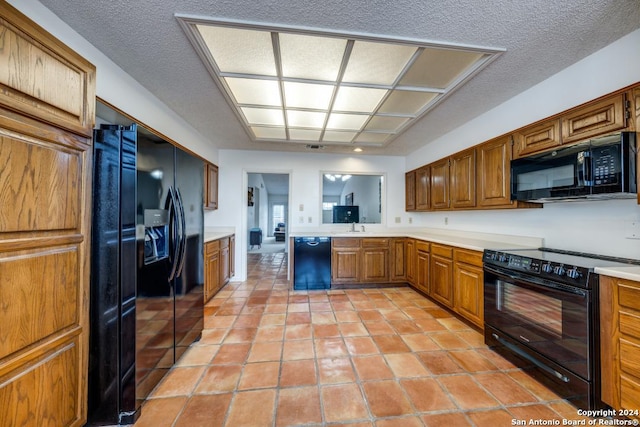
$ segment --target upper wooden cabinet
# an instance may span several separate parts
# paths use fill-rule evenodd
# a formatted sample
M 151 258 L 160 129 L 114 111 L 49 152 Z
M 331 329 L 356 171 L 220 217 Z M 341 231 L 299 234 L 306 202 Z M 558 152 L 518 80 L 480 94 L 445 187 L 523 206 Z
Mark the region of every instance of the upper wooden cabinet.
M 450 157 L 450 206 L 453 208 L 471 208 L 476 206 L 476 149 L 473 148 L 456 154 Z
M 3 1 L 0 10 L 0 23 L 2 30 L 0 37 L 0 83 L 2 87 L 0 94 L 0 103 L 7 108 L 33 118 L 87 137 L 91 137 L 95 118 L 95 67 Z
M 204 208 L 212 210 L 218 209 L 218 166 L 210 163 L 205 163 L 205 187 Z
M 91 139 L 95 110 L 95 68 L 82 58 L 5 2 L 0 2 L 0 170 L 1 203 L 0 212 L 0 347 L 0 426 L 46 425 L 57 426 L 81 426 L 86 423 L 89 332 L 89 292 L 92 153 Z
M 416 171 L 410 171 L 405 174 L 405 211 L 414 211 L 416 208 Z
M 450 158 L 446 158 L 431 164 L 431 181 L 430 185 L 431 203 L 431 207 L 434 209 L 448 209 L 450 205 L 449 190 Z
M 520 130 L 513 135 L 514 140 L 513 157 L 517 158 L 558 146 L 561 144 L 560 123 L 559 119 L 554 119 L 525 128 Z
M 430 195 L 431 173 L 431 167 L 427 165 L 420 168 L 416 170 L 416 181 L 415 196 L 416 210 L 421 211 L 426 211 L 430 209 Z
M 628 115 L 626 97 L 624 92 L 586 105 L 575 109 L 561 116 L 562 136 L 562 144 L 573 142 L 622 129 L 626 126 Z
M 510 171 L 511 149 L 511 137 L 502 137 L 481 145 L 477 149 L 477 203 L 479 207 L 484 207 L 507 206 L 511 204 L 510 195 Z

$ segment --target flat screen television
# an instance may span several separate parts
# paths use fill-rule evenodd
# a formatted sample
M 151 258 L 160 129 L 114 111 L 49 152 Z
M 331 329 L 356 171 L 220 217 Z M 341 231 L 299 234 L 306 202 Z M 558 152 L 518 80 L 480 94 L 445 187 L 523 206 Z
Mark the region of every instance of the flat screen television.
M 359 206 L 346 206 L 338 205 L 333 207 L 333 223 L 359 223 Z

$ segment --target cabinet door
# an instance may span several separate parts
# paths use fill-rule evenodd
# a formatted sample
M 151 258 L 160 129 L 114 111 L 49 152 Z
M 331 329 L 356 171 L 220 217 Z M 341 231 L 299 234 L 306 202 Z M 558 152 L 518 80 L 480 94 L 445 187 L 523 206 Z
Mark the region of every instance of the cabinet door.
M 474 148 L 452 155 L 450 161 L 450 195 L 451 201 L 450 203 L 452 208 L 468 208 L 476 206 L 476 150 Z
M 414 211 L 416 208 L 416 171 L 410 171 L 405 174 L 405 211 Z
M 205 209 L 214 210 L 218 208 L 218 168 L 215 164 L 205 163 L 205 170 Z
M 359 278 L 359 258 L 360 248 L 334 248 L 332 251 L 332 283 L 340 284 L 349 283 L 356 283 Z
M 483 277 L 483 269 L 480 267 L 456 261 L 454 275 L 454 296 L 455 300 L 454 307 L 455 311 L 478 326 L 483 328 L 483 300 L 484 302 L 483 293 L 484 286 Z
M 389 261 L 390 263 L 390 280 L 393 282 L 403 282 L 407 280 L 406 275 L 406 260 L 405 256 L 406 250 L 406 243 L 404 238 L 400 238 L 396 239 L 392 239 L 390 245 L 391 256 Z
M 416 258 L 416 248 L 414 239 L 408 238 L 406 241 L 406 273 L 407 281 L 411 284 L 415 284 Z
M 432 209 L 448 209 L 450 205 L 449 190 L 449 166 L 450 162 L 448 158 L 447 158 L 431 164 L 431 183 L 430 187 L 431 205 Z
M 562 117 L 562 143 L 564 144 L 622 129 L 626 127 L 627 113 L 626 99 L 625 94 L 619 94 L 599 101 L 594 102 L 578 108 Z
M 428 295 L 430 292 L 429 283 L 430 285 L 430 253 L 422 251 L 417 251 L 416 262 L 416 287 L 426 294 Z
M 560 130 L 560 124 L 559 120 L 555 119 L 522 129 L 514 134 L 514 150 L 513 155 L 515 159 L 523 156 L 542 151 L 561 145 Z
M 221 287 L 225 285 L 229 281 L 230 275 L 230 255 L 229 238 L 222 238 L 220 246 L 220 259 L 219 263 L 220 277 L 219 286 Z
M 229 277 L 234 277 L 235 275 L 235 235 L 231 235 L 229 239 Z
M 503 137 L 478 146 L 478 172 L 477 176 L 478 182 L 478 205 L 482 207 L 487 206 L 498 206 L 509 205 L 512 203 L 510 199 L 510 171 L 511 149 L 511 139 L 508 137 Z
M 361 281 L 365 283 L 384 283 L 389 282 L 389 273 L 388 269 L 389 261 L 389 248 L 362 248 L 362 258 Z
M 431 277 L 430 288 L 430 296 L 448 307 L 453 307 L 453 287 L 452 283 L 453 265 L 453 260 L 432 253 L 430 265 L 431 269 L 430 273 Z
M 431 170 L 430 166 L 424 166 L 416 171 L 416 210 L 421 211 L 425 211 L 430 210 L 430 190 L 431 174 Z
M 204 284 L 204 301 L 205 303 L 217 292 L 220 287 L 220 249 L 219 240 L 205 243 L 204 258 L 204 267 L 205 271 Z

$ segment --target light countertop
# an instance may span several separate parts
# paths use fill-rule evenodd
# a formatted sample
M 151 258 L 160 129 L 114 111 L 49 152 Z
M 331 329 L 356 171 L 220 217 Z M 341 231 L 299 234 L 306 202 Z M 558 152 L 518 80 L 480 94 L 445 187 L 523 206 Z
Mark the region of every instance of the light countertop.
M 221 228 L 210 227 L 206 227 L 204 231 L 204 243 L 208 242 L 231 236 L 231 235 L 235 234 L 235 229 L 231 228 L 227 228 L 219 227 Z
M 611 267 L 596 267 L 595 272 L 599 274 L 608 276 L 640 282 L 640 265 L 627 265 L 629 266 Z

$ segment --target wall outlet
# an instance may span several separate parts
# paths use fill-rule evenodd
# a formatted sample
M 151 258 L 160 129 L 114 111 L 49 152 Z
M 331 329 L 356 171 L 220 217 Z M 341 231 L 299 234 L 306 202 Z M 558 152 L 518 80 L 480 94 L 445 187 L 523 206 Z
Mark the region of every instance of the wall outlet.
M 447 225 L 448 225 L 449 221 L 448 217 L 444 217 L 444 224 Z
M 312 223 L 312 218 L 310 215 L 308 218 L 308 223 Z
M 395 222 L 396 224 L 400 224 L 401 222 L 401 217 L 395 217 Z
M 408 219 L 408 223 L 411 224 L 412 224 L 412 217 L 409 217 Z
M 304 211 L 304 205 L 302 204 L 299 205 L 299 210 L 300 212 Z

